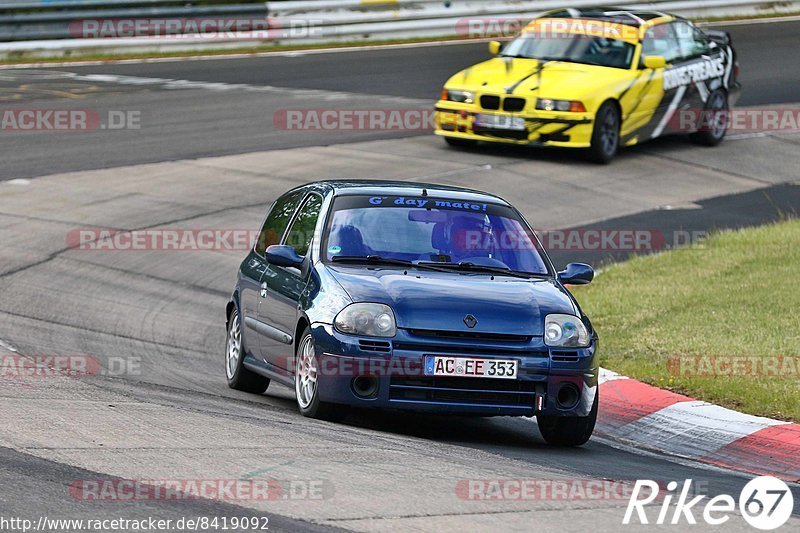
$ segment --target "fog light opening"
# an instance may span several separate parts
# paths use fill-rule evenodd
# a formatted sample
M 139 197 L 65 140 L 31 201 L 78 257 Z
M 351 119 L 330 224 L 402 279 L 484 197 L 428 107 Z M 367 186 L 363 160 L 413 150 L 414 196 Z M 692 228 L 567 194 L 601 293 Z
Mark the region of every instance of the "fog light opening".
M 556 400 L 560 409 L 571 409 L 577 406 L 580 399 L 580 392 L 577 386 L 572 383 L 566 383 L 561 385 L 558 391 Z
M 371 376 L 358 376 L 352 380 L 352 388 L 354 393 L 361 398 L 375 398 L 377 395 L 379 384 L 377 377 Z

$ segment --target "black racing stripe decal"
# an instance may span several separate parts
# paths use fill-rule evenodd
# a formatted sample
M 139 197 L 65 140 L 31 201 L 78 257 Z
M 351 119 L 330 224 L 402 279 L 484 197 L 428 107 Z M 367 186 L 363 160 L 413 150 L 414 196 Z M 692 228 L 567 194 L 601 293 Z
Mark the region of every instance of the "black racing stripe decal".
M 629 113 L 623 118 L 623 121 L 627 120 L 635 111 L 637 111 L 653 82 L 655 78 L 655 70 L 652 70 L 649 78 L 642 88 L 634 105 L 631 109 Z
M 637 76 L 623 92 L 619 95 L 618 100 L 620 100 L 632 89 L 642 76 L 645 72 L 640 72 Z
M 527 80 L 534 76 L 539 76 L 537 87 L 541 85 L 541 74 L 548 62 L 543 62 L 533 71 L 529 74 L 525 76 L 512 85 L 506 88 L 506 94 L 513 94 L 517 87 Z

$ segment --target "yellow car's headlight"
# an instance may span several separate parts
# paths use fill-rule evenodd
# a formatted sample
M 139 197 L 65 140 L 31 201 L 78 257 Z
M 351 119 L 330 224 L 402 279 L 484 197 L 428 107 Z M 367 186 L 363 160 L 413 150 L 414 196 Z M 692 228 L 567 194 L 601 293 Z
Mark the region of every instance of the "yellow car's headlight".
M 544 98 L 538 98 L 536 106 L 536 110 L 551 111 L 572 112 L 581 113 L 586 112 L 586 108 L 582 102 L 578 101 L 557 100 Z
M 451 90 L 443 89 L 442 94 L 442 100 L 451 101 L 459 103 L 465 103 L 469 104 L 474 103 L 474 92 L 469 91 L 457 90 Z

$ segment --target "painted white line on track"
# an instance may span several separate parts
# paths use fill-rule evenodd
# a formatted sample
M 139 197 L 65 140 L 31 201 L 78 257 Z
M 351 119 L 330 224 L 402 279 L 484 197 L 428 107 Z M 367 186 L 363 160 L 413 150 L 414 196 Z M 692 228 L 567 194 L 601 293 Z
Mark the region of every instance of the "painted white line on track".
M 70 80 L 84 81 L 94 83 L 105 83 L 121 85 L 142 86 L 156 86 L 161 89 L 168 90 L 206 90 L 219 92 L 237 90 L 252 92 L 277 93 L 295 98 L 302 98 L 315 97 L 325 101 L 346 100 L 359 93 L 336 91 L 321 89 L 302 89 L 262 85 L 199 81 L 180 79 L 145 77 L 110 74 L 87 74 L 67 73 Z M 425 109 L 430 108 L 430 100 L 389 95 L 369 94 L 368 96 L 386 102 L 416 106 Z
M 628 377 L 606 369 L 601 367 L 598 378 L 598 384 L 602 384 L 606 382 L 611 381 L 625 379 L 629 379 Z
M 18 350 L 14 345 L 8 342 L 1 339 L 0 340 L 0 347 L 1 347 L 9 351 L 14 352 L 16 353 Z
M 740 26 L 751 25 L 770 24 L 784 22 L 795 22 L 800 21 L 800 15 L 783 17 L 779 16 L 750 19 L 737 19 L 708 22 L 701 22 L 697 24 L 700 26 L 716 27 L 723 26 Z
M 483 39 L 465 39 L 403 43 L 341 47 L 255 52 L 244 52 L 224 54 L 195 55 L 145 58 L 118 59 L 54 62 L 40 62 L 0 65 L 0 70 L 19 68 L 40 68 L 50 66 L 56 67 L 93 66 L 115 64 L 167 63 L 171 62 L 200 61 L 273 57 L 284 57 L 291 58 L 304 55 L 343 53 L 411 48 L 463 45 L 490 42 L 491 38 Z

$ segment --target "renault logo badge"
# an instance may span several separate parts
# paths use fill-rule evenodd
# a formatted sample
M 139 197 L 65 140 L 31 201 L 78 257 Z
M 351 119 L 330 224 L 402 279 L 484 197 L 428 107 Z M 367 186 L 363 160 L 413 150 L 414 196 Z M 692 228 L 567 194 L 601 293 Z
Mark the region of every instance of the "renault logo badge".
M 478 321 L 472 314 L 468 314 L 463 320 L 463 321 L 467 327 L 471 329 L 475 327 L 477 325 Z

